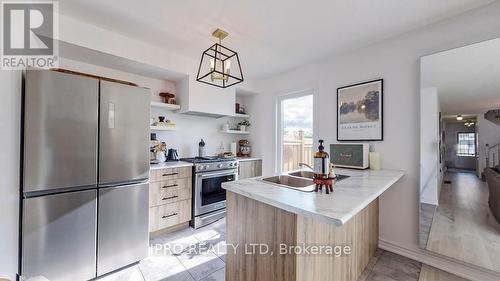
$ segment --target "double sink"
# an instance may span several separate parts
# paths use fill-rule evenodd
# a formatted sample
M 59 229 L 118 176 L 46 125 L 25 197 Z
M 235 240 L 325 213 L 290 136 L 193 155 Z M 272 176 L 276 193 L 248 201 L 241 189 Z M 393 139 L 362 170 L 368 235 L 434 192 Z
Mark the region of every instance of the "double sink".
M 293 171 L 286 174 L 264 178 L 262 180 L 266 182 L 272 183 L 280 186 L 297 190 L 305 192 L 311 192 L 315 190 L 315 185 L 313 181 L 314 175 L 313 171 L 300 170 L 298 171 Z M 345 175 L 337 175 L 336 181 L 338 181 L 350 177 Z

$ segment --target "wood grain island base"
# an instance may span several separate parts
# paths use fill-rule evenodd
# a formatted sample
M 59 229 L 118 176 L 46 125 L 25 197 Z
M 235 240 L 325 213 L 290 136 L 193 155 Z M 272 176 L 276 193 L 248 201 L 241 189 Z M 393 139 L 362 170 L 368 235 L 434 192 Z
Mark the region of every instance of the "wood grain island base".
M 227 195 L 227 231 L 226 280 L 241 281 L 330 281 L 357 280 L 378 247 L 378 197 L 372 201 L 345 223 L 341 225 L 330 223 L 284 210 L 235 193 L 228 190 Z M 312 247 L 308 248 L 309 254 L 304 253 L 308 245 L 314 247 L 323 254 L 312 254 Z M 287 254 L 280 254 L 280 249 L 284 250 L 286 244 Z M 294 251 L 289 251 L 291 246 L 297 246 Z

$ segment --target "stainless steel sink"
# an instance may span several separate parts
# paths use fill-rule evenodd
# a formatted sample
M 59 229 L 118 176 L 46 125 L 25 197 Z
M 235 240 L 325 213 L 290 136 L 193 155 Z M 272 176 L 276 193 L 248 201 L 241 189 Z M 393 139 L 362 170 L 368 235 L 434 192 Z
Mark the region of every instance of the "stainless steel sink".
M 287 175 L 280 175 L 278 176 L 269 177 L 261 179 L 263 180 L 263 181 L 275 184 L 284 187 L 302 191 L 307 192 L 311 192 L 315 190 L 315 186 L 312 180 L 300 177 L 298 177 Z
M 314 177 L 314 172 L 305 170 L 299 170 L 301 171 L 297 171 L 288 173 L 289 175 L 298 177 L 305 178 L 313 179 Z
M 297 171 L 293 171 L 283 175 L 275 176 L 264 178 L 261 180 L 266 182 L 275 184 L 279 186 L 289 188 L 306 192 L 311 192 L 315 190 L 315 185 L 313 181 L 314 176 L 314 172 L 306 170 L 301 170 Z M 349 177 L 349 176 L 345 175 L 341 175 L 337 174 L 335 181 L 336 182 Z
M 293 176 L 298 177 L 312 179 L 314 178 L 314 172 L 306 170 L 301 170 L 297 171 L 290 172 L 287 174 Z M 338 174 L 337 173 L 335 181 L 337 182 L 339 181 L 347 178 L 351 176 L 344 175 Z

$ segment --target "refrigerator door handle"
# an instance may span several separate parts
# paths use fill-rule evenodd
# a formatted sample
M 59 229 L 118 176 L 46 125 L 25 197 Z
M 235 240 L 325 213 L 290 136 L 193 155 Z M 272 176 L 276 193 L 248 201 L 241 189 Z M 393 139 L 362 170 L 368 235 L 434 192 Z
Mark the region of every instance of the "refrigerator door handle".
M 115 104 L 111 102 L 108 105 L 108 128 L 110 129 L 114 129 L 115 125 Z

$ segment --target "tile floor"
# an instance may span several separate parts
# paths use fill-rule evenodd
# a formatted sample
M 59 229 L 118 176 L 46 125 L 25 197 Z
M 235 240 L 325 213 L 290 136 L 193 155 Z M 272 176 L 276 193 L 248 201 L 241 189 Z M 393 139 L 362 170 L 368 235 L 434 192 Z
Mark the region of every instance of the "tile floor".
M 149 257 L 135 265 L 99 279 L 99 281 L 214 281 L 218 281 L 225 280 L 225 218 L 206 227 L 195 230 L 191 228 L 186 229 L 159 237 L 151 239 L 149 250 Z
M 155 238 L 150 241 L 150 255 L 138 264 L 99 279 L 100 281 L 225 281 L 225 220 L 223 219 L 209 226 L 196 230 L 190 228 Z M 369 263 L 366 269 L 357 281 L 418 281 L 422 264 L 413 260 L 379 249 Z

